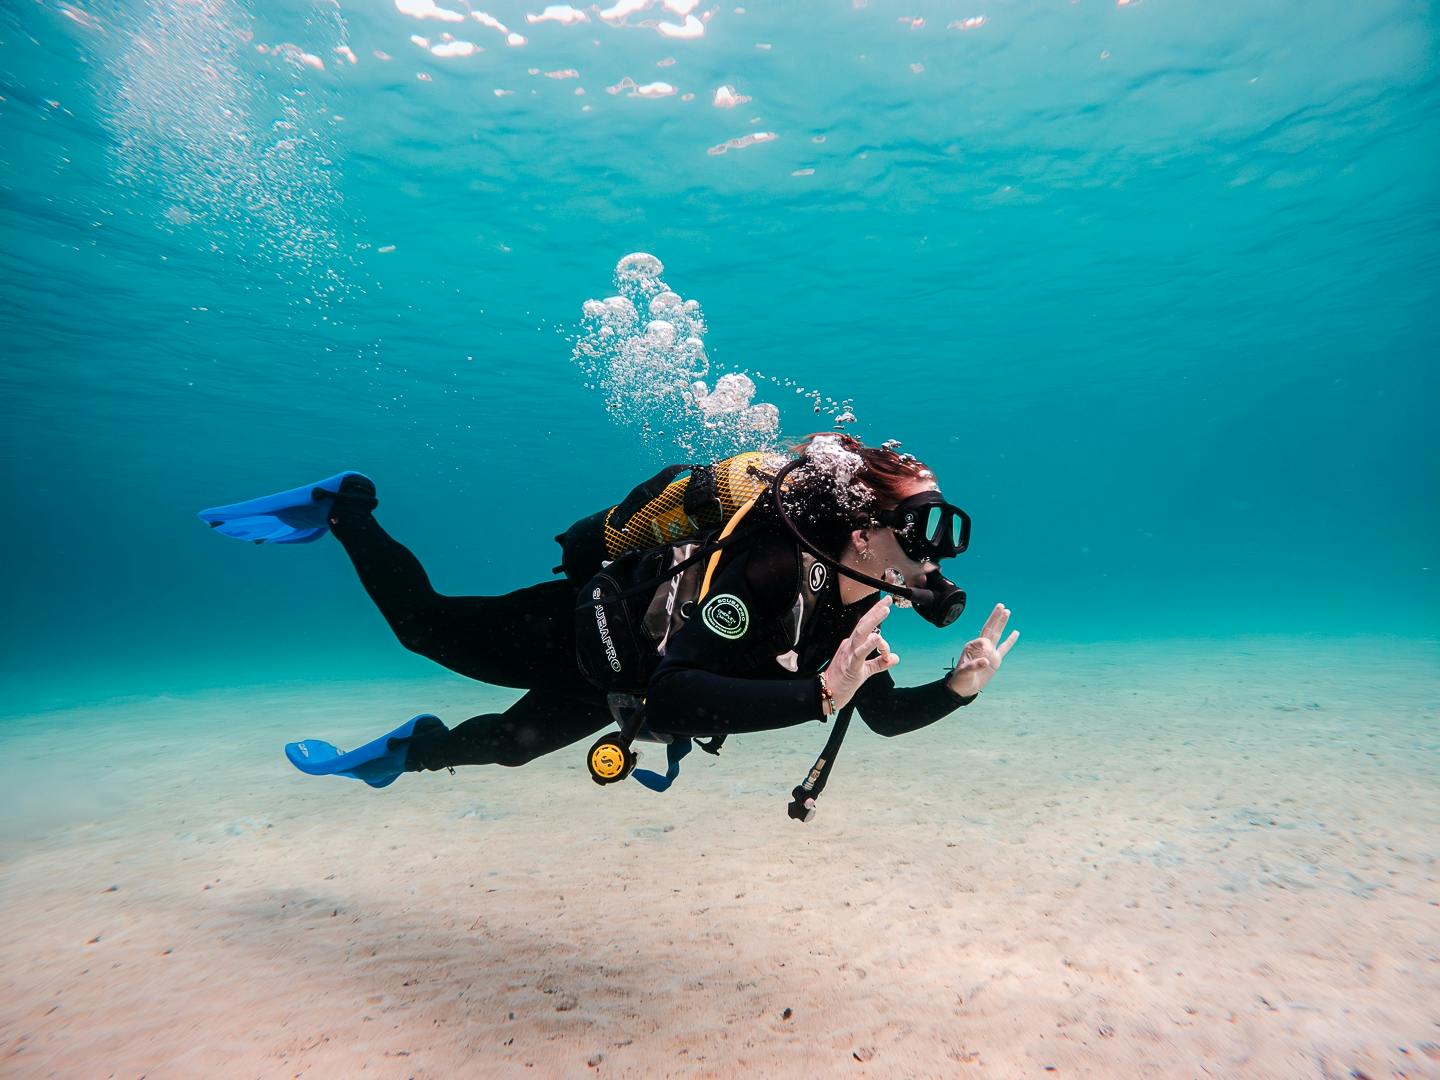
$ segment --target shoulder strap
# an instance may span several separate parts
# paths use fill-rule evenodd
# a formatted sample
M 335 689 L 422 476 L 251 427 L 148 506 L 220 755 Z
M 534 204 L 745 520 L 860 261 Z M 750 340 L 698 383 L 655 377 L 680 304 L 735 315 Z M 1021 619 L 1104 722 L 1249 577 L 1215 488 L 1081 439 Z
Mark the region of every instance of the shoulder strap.
M 697 602 L 704 599 L 709 593 L 713 579 L 723 555 L 723 545 L 728 546 L 728 541 L 738 526 L 758 503 L 760 496 L 756 496 L 746 503 L 729 521 L 718 537 L 703 579 Z

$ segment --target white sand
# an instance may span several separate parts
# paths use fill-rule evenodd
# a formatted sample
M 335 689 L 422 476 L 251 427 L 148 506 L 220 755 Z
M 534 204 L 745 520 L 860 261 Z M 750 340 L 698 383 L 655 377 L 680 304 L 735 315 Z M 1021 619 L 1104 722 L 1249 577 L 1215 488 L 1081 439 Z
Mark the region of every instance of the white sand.
M 321 735 L 349 747 L 428 707 L 452 723 L 513 697 L 446 677 L 421 685 L 302 687 L 125 703 L 1 722 L 0 1075 L 76 1077 L 826 1076 L 1440 1077 L 1440 729 L 1440 648 L 1367 640 L 1045 648 L 1025 641 L 978 704 L 919 734 L 883 741 L 857 723 L 814 823 L 791 823 L 784 805 L 825 738 L 821 726 L 732 740 L 719 760 L 693 754 L 671 793 L 594 786 L 583 771 L 583 745 L 526 768 L 408 776 L 387 791 L 294 773 L 279 754 L 286 739 Z

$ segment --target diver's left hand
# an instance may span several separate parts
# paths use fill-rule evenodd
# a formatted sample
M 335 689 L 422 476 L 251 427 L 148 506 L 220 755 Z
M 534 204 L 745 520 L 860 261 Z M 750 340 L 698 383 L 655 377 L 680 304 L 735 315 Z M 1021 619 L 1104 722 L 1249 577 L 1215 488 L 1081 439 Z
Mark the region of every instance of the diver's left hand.
M 946 678 L 948 686 L 957 695 L 967 697 L 978 693 L 994 676 L 1004 659 L 1019 637 L 1019 631 L 1013 631 L 1003 644 L 999 641 L 1012 612 L 1002 604 L 997 604 L 982 628 L 981 635 L 965 644 L 959 662 Z

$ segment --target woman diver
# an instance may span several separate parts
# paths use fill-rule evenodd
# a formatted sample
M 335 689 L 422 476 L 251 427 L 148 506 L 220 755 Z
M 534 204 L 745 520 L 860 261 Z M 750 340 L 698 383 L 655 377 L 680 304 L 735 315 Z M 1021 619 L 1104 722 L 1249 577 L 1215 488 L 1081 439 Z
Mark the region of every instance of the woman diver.
M 858 712 L 869 727 L 887 737 L 915 731 L 970 703 L 995 675 L 1019 634 L 1001 640 L 1011 612 L 998 604 L 948 675 L 925 685 L 897 688 L 889 672 L 900 662 L 880 632 L 896 601 L 943 627 L 960 615 L 965 595 L 940 574 L 939 562 L 966 550 L 971 522 L 964 512 L 944 500 L 929 469 L 891 446 L 868 448 L 846 434 L 821 434 L 806 439 L 792 455 L 743 454 L 709 466 L 674 466 L 635 490 L 624 502 L 581 521 L 560 537 L 565 576 L 494 598 L 438 595 L 415 555 L 389 536 L 374 517 L 375 486 L 360 473 L 347 473 L 288 492 L 200 513 L 217 531 L 256 542 L 303 543 L 333 531 L 370 596 L 403 646 L 469 678 L 527 692 L 504 713 L 475 716 L 452 729 L 427 714 L 348 754 L 318 739 L 289 744 L 286 754 L 303 772 L 351 776 L 381 788 L 405 772 L 487 764 L 520 766 L 621 721 L 622 736 L 592 746 L 591 774 L 601 784 L 624 778 L 635 768 L 628 742 L 636 736 L 670 743 L 670 775 L 635 774 L 650 787 L 667 787 L 693 737 L 710 737 L 710 751 L 728 734 L 776 729 Z

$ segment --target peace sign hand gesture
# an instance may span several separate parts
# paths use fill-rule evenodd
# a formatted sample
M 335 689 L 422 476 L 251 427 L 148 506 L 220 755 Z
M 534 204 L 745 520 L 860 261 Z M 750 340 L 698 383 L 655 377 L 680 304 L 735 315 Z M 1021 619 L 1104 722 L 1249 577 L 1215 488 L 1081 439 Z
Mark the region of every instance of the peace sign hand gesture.
M 1019 632 L 1014 630 L 1002 645 L 1000 639 L 1012 612 L 1001 604 L 997 604 L 986 621 L 979 636 L 965 644 L 959 661 L 946 679 L 948 687 L 957 695 L 967 697 L 978 693 L 992 678 L 1019 637 Z
M 887 596 L 875 604 L 860 618 L 851 634 L 841 642 L 824 673 L 825 684 L 833 697 L 836 709 L 846 706 L 864 682 L 873 675 L 893 667 L 899 662 L 899 654 L 892 653 L 879 631 L 879 626 L 891 612 L 893 605 L 891 598 Z M 872 658 L 871 653 L 879 653 Z

